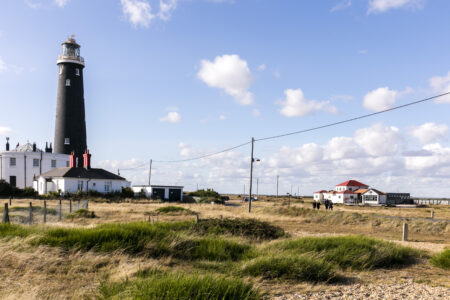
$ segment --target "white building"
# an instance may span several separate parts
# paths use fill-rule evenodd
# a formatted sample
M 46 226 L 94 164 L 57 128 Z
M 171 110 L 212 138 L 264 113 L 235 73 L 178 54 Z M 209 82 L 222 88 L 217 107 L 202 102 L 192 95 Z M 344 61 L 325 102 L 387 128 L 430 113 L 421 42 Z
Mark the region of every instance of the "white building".
M 365 204 L 373 205 L 380 204 L 387 204 L 386 198 L 387 200 L 386 194 L 378 190 L 371 188 L 370 188 L 362 194 L 362 203 Z
M 360 199 L 361 191 L 368 189 L 368 185 L 355 180 L 349 180 L 339 184 L 335 186 L 334 190 L 327 191 L 325 190 L 318 191 L 314 193 L 314 200 L 317 201 L 329 200 L 336 204 L 351 203 L 358 203 Z
M 75 193 L 79 191 L 85 192 L 90 191 L 96 191 L 102 193 L 108 193 L 122 191 L 122 188 L 130 187 L 130 182 L 126 181 L 126 179 L 103 169 L 90 168 L 90 155 L 88 151 L 83 155 L 84 161 L 83 167 L 74 167 L 75 163 L 75 154 L 70 155 L 70 163 L 69 167 L 57 168 L 44 173 L 36 177 L 33 186 L 36 191 L 41 195 L 46 194 L 52 191 L 60 191 L 62 195 L 69 193 Z
M 161 199 L 171 201 L 176 201 L 183 202 L 183 186 L 174 186 L 154 185 L 148 186 L 150 185 L 136 185 L 132 187 L 133 191 L 138 194 L 143 192 L 147 198 Z
M 0 151 L 0 180 L 4 180 L 13 186 L 20 188 L 31 187 L 33 186 L 34 177 L 53 169 L 69 166 L 69 155 L 63 154 L 57 154 L 53 153 L 51 148 L 46 147 L 45 151 L 38 149 L 35 144 L 27 143 L 12 150 L 9 150 L 9 143 L 7 143 L 6 151 Z

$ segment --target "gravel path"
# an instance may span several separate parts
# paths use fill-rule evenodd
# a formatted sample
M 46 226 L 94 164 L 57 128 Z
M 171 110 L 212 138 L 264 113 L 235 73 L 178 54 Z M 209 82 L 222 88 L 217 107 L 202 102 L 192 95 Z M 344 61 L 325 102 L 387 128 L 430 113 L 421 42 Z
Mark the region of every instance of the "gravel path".
M 279 300 L 308 299 L 450 299 L 450 288 L 440 287 L 434 287 L 422 284 L 415 283 L 411 280 L 404 283 L 378 285 L 370 284 L 368 285 L 356 284 L 348 286 L 343 286 L 339 289 L 335 289 L 332 291 L 320 291 L 312 293 L 300 294 L 292 294 L 274 297 L 273 299 Z

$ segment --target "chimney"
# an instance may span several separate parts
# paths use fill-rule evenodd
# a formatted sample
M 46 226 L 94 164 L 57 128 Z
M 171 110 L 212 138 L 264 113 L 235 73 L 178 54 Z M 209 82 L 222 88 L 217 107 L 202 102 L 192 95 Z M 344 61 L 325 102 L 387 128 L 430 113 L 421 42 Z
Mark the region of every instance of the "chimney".
M 52 143 L 50 143 L 49 152 L 50 153 L 54 152 L 53 151 L 52 147 Z
M 32 146 L 32 151 L 35 152 L 37 151 L 36 143 L 34 142 Z
M 6 145 L 6 151 L 9 151 L 10 150 L 9 137 L 6 137 L 6 142 L 7 140 Z
M 83 167 L 86 169 L 90 169 L 91 167 L 91 154 L 90 154 L 88 149 L 86 149 L 84 154 L 83 155 Z
M 73 150 L 70 155 L 70 160 L 69 164 L 70 168 L 74 168 L 75 166 L 75 153 Z

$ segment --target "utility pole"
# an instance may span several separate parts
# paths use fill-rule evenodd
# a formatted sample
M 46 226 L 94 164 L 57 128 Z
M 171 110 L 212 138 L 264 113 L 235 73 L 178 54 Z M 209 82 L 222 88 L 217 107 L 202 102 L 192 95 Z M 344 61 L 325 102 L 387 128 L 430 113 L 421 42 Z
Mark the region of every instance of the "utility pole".
M 259 178 L 257 178 L 257 198 L 259 198 Z
M 250 173 L 250 178 L 249 195 L 249 199 L 248 212 L 251 213 L 252 194 L 252 184 L 253 168 L 254 156 L 253 158 L 254 148 L 254 137 L 252 137 L 251 144 L 251 156 Z
M 152 159 L 150 159 L 149 170 L 149 182 L 148 184 L 150 188 L 151 185 L 151 179 L 152 165 Z
M 277 181 L 276 196 L 277 200 L 278 199 L 278 195 L 279 181 L 279 175 L 277 175 Z

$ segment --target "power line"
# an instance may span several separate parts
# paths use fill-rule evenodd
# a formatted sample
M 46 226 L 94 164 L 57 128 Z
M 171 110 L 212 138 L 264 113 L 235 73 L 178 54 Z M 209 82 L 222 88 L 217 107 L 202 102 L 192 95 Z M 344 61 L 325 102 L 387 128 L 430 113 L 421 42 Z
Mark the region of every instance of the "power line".
M 279 138 L 292 135 L 308 132 L 329 127 L 335 126 L 341 124 L 346 123 L 365 118 L 384 113 L 420 103 L 435 99 L 450 94 L 450 92 L 446 92 L 446 93 L 419 100 L 391 108 L 368 114 L 352 118 L 340 121 L 319 126 L 311 128 L 293 132 L 278 135 L 257 139 L 254 141 L 261 141 Z
M 338 125 L 354 121 L 370 117 L 410 106 L 432 100 L 443 96 L 450 95 L 450 92 L 440 94 L 408 103 L 391 108 L 368 114 L 363 115 L 348 119 L 319 126 L 301 130 L 267 137 L 256 139 L 255 138 L 255 142 L 268 140 L 280 138 L 288 136 L 293 135 L 304 133 L 321 129 Z M 251 142 L 246 142 L 233 147 L 227 148 L 220 151 L 208 154 L 190 158 L 186 159 L 172 160 L 153 160 L 153 162 L 160 163 L 175 163 L 191 161 L 209 157 L 213 156 L 233 150 L 251 144 Z M 121 169 L 121 171 L 131 170 L 141 168 L 148 165 L 144 164 L 137 167 Z

